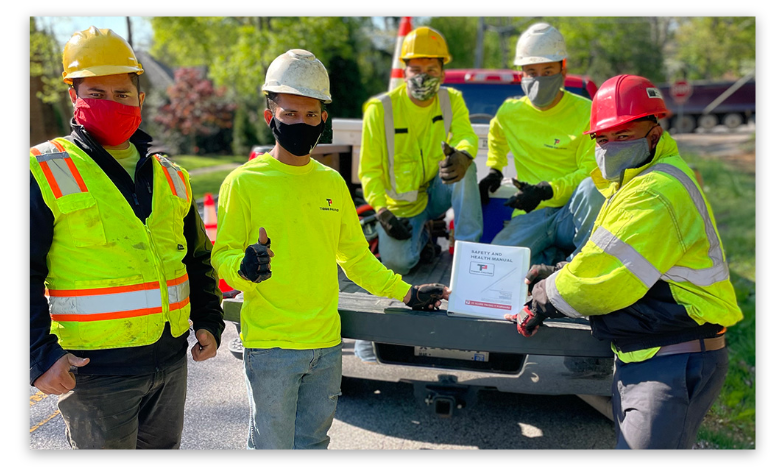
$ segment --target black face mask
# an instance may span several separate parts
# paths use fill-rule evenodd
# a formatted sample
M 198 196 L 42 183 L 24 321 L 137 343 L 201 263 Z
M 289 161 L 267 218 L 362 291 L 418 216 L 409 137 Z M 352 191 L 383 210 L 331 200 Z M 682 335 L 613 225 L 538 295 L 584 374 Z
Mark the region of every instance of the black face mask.
M 273 116 L 269 125 L 277 142 L 286 150 L 290 153 L 296 156 L 304 156 L 309 155 L 317 144 L 323 132 L 325 122 L 321 120 L 320 124 L 316 126 L 307 125 L 306 123 L 286 124 L 278 120 Z

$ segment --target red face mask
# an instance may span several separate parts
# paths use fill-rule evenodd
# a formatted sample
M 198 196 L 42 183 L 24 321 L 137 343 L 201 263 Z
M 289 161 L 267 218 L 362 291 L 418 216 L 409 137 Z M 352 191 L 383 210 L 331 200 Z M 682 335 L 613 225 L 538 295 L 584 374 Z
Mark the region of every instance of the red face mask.
M 77 123 L 81 124 L 101 145 L 116 146 L 128 140 L 139 127 L 141 120 L 141 108 L 137 106 L 131 106 L 105 99 L 76 98 L 74 116 Z

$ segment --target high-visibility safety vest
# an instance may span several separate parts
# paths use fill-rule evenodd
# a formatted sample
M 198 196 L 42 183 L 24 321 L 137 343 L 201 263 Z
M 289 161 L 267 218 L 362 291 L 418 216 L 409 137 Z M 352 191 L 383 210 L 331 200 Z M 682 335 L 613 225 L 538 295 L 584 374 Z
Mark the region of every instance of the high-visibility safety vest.
M 386 192 L 393 200 L 411 202 L 416 202 L 418 194 L 418 189 L 405 192 L 398 193 L 397 189 L 395 171 L 395 137 L 396 131 L 394 121 L 392 99 L 388 93 L 383 93 L 377 97 L 383 105 L 384 113 L 383 117 L 387 150 L 389 182 L 387 181 Z M 451 128 L 452 118 L 452 110 L 449 93 L 447 87 L 439 87 L 437 94 L 441 111 L 441 116 L 444 124 L 445 136 L 448 137 Z
M 47 257 L 49 304 L 53 332 L 64 349 L 94 350 L 149 345 L 160 339 L 165 322 L 170 322 L 172 336 L 180 336 L 189 329 L 189 282 L 183 259 L 188 250 L 183 230 L 184 218 L 190 209 L 192 194 L 187 172 L 163 157 L 154 156 L 152 213 L 144 222 L 140 221 L 118 188 L 86 152 L 63 137 L 32 147 L 30 154 L 30 169 L 40 188 L 44 200 L 54 216 L 53 240 Z
M 604 180 L 598 168 L 592 172 L 593 180 L 607 199 L 597 218 L 588 243 L 570 263 L 547 279 L 546 293 L 552 305 L 568 317 L 590 317 L 594 336 L 612 340 L 614 351 L 624 362 L 642 361 L 654 355 L 660 346 L 712 336 L 742 319 L 742 313 L 737 304 L 721 242 L 711 209 L 690 168 L 680 157 L 674 140 L 665 132 L 657 147 L 653 161 L 639 168 L 625 170 L 621 184 Z

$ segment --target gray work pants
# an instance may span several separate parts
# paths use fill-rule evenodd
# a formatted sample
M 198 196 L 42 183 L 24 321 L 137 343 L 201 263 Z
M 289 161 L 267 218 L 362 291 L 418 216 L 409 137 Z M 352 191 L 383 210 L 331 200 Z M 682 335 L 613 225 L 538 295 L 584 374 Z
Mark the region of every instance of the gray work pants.
M 703 418 L 719 395 L 728 369 L 727 347 L 719 350 L 688 354 L 678 354 L 654 357 L 642 362 L 624 363 L 617 359 L 612 392 L 613 411 L 617 436 L 616 449 L 691 449 L 696 440 L 696 436 Z
M 68 441 L 73 449 L 179 449 L 182 434 L 187 381 L 187 359 L 185 357 L 169 367 L 153 374 L 125 376 L 75 374 L 76 380 L 75 389 L 59 397 L 58 405 L 65 422 Z

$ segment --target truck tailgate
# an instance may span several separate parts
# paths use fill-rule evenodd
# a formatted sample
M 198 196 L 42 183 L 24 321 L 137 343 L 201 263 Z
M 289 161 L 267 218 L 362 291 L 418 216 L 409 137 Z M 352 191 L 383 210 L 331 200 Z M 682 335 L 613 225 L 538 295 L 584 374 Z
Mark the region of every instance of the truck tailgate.
M 445 300 L 439 311 L 433 312 L 414 311 L 405 307 L 402 302 L 369 294 L 349 280 L 340 269 L 339 313 L 341 317 L 343 338 L 358 339 L 398 345 L 521 354 L 612 358 L 610 343 L 595 339 L 586 320 L 569 319 L 547 320 L 534 336 L 527 338 L 519 335 L 514 324 L 506 321 L 447 316 Z M 445 251 L 433 263 L 420 265 L 404 278 L 409 284 L 417 284 L 437 282 L 449 285 L 453 257 Z M 242 300 L 225 299 L 223 305 L 226 319 L 239 323 L 239 313 Z

